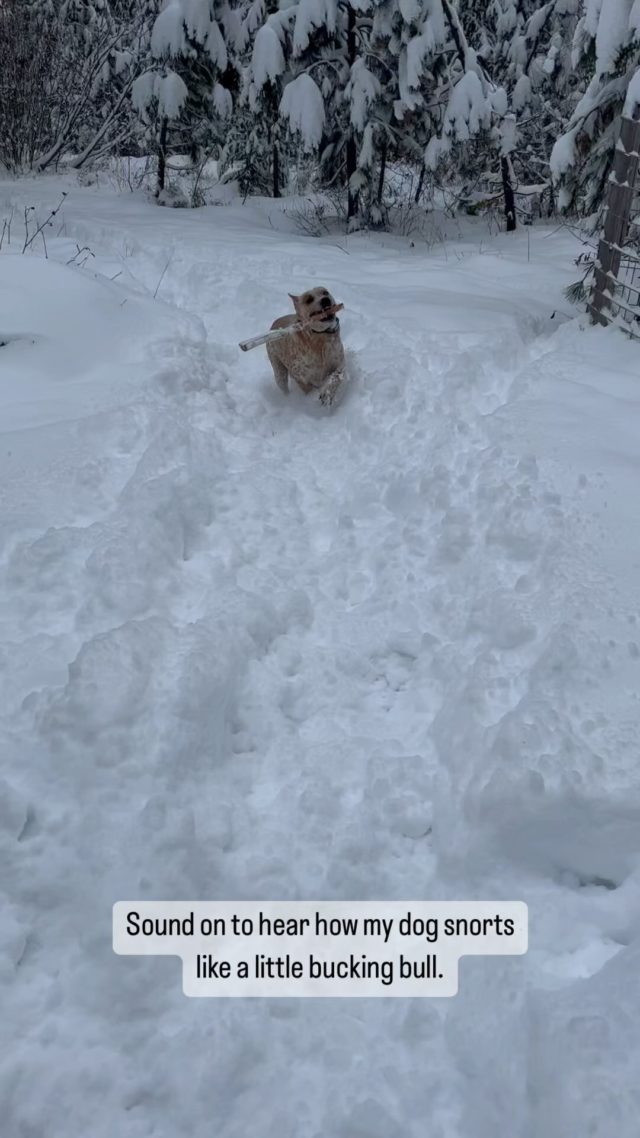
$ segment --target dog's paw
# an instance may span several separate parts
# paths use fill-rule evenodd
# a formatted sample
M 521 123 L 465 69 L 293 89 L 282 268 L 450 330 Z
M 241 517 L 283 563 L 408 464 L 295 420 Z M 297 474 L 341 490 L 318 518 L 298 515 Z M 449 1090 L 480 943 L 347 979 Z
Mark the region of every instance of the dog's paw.
M 336 391 L 326 390 L 325 391 L 321 391 L 318 397 L 320 404 L 326 408 L 331 407 L 335 401 Z
M 336 386 L 330 386 L 321 391 L 318 396 L 318 400 L 323 407 L 327 409 L 332 409 L 342 401 L 346 388 L 346 384 L 342 383 Z

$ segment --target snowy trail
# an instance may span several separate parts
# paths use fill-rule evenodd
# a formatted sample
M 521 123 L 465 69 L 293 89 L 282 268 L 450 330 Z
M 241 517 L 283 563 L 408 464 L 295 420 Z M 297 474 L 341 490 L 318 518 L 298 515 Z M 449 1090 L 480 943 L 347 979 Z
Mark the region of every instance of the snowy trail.
M 566 1138 L 585 1097 L 555 1080 L 553 1057 L 573 1040 L 576 1076 L 587 1079 L 595 1061 L 592 1027 L 580 1024 L 581 986 L 613 956 L 614 978 L 602 997 L 590 987 L 591 1022 L 603 1017 L 612 991 L 624 992 L 636 910 L 639 794 L 624 757 L 638 728 L 633 705 L 621 695 L 617 718 L 599 711 L 602 630 L 588 607 L 590 591 L 607 600 L 606 566 L 593 559 L 573 496 L 549 482 L 549 464 L 525 446 L 516 401 L 539 369 L 576 351 L 575 333 L 547 330 L 549 302 L 542 288 L 532 299 L 528 274 L 517 258 L 467 254 L 454 265 L 360 238 L 344 249 L 269 231 L 258 213 L 233 207 L 191 216 L 153 209 L 139 200 L 86 193 L 67 207 L 67 241 L 91 244 L 99 272 L 148 296 L 161 280 L 159 323 L 140 354 L 117 362 L 132 384 L 127 395 L 68 428 L 79 449 L 61 469 L 57 450 L 46 467 L 54 486 L 22 504 L 13 491 L 13 529 L 1 564 L 9 703 L 4 728 L 8 767 L 0 802 L 0 832 L 11 932 L 1 950 L 11 1043 L 0 1084 L 15 1136 L 58 1138 L 159 1135 L 376 1138 L 492 1138 L 508 1124 L 517 1138 Z M 465 961 L 456 1001 L 299 1002 L 185 1001 L 175 960 L 121 960 L 110 951 L 111 903 L 123 898 L 420 898 L 526 899 L 536 914 L 527 958 Z M 236 342 L 265 329 L 291 290 L 325 282 L 346 306 L 343 324 L 353 380 L 342 406 L 330 417 L 295 393 L 283 401 L 261 351 L 242 356 Z M 636 1103 L 617 1097 L 618 1138 Z M 631 617 L 628 593 L 614 619 Z M 606 827 L 594 835 L 589 809 Z

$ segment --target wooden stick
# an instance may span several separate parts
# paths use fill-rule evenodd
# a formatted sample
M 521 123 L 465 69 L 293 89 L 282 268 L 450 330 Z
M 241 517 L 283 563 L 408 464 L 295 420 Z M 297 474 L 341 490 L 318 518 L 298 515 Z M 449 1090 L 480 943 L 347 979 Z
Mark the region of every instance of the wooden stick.
M 302 330 L 305 325 L 301 322 L 298 322 L 283 328 L 271 330 L 265 334 L 244 341 L 239 344 L 240 349 L 245 352 L 274 340 L 281 338 Z
M 272 341 L 295 333 L 304 330 L 313 320 L 298 321 L 283 328 L 274 329 L 264 334 L 244 341 L 239 344 L 240 349 L 245 352 Z M 323 311 L 322 316 L 333 315 L 344 308 L 344 304 L 340 303 L 335 305 L 330 308 Z

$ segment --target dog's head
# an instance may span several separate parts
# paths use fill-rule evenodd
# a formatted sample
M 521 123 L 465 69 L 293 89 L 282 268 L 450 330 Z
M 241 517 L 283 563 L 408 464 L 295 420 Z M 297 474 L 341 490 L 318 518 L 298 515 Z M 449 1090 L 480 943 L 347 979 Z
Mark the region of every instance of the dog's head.
M 296 313 L 301 321 L 305 322 L 309 321 L 312 327 L 317 327 L 319 331 L 327 330 L 338 327 L 337 317 L 331 312 L 327 313 L 327 309 L 331 310 L 336 303 L 333 297 L 326 288 L 318 286 L 298 295 L 289 294 L 294 306 Z

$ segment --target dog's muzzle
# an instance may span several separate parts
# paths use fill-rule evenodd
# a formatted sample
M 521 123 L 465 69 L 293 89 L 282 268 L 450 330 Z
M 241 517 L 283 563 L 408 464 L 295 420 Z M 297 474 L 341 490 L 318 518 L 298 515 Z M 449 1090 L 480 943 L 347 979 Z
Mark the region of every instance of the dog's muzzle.
M 317 334 L 334 334 L 338 332 L 340 327 L 340 323 L 338 317 L 334 317 L 330 320 L 325 320 L 323 323 L 324 327 L 312 327 L 312 331 Z
M 332 316 L 324 316 L 325 310 L 330 309 L 334 306 L 334 301 L 328 297 L 323 297 L 320 301 L 320 311 L 313 314 L 311 318 L 313 321 L 322 326 L 313 328 L 314 331 L 321 334 L 335 332 L 339 326 L 339 322 L 334 313 Z

